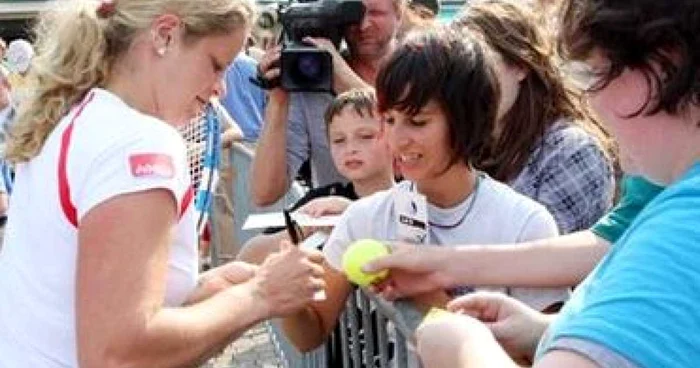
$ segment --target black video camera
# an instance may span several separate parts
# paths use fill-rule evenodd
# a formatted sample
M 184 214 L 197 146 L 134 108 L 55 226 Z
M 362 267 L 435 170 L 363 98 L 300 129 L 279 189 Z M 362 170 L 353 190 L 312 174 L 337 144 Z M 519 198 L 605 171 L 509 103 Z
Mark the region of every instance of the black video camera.
M 291 92 L 333 92 L 333 78 L 332 57 L 330 53 L 310 45 L 306 44 L 302 41 L 304 37 L 315 37 L 329 39 L 338 49 L 346 28 L 351 25 L 360 23 L 364 15 L 365 8 L 361 0 L 317 0 L 308 2 L 296 2 L 280 8 L 280 18 L 283 30 L 282 36 L 283 48 L 280 61 L 281 74 L 279 82 L 284 89 Z

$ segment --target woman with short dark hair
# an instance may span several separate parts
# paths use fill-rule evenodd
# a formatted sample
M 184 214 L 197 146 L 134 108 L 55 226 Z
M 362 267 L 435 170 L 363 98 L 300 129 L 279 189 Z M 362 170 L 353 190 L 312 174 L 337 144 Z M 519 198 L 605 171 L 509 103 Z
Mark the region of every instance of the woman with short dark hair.
M 392 188 L 358 200 L 348 207 L 325 245 L 327 300 L 309 305 L 303 312 L 283 322 L 289 339 L 304 351 L 319 345 L 333 327 L 351 290 L 350 283 L 342 271 L 341 259 L 349 244 L 361 239 L 372 238 L 386 243 L 397 240 L 413 243 L 420 247 L 437 246 L 449 247 L 454 244 L 499 243 L 540 239 L 557 233 L 556 224 L 544 207 L 472 167 L 471 163 L 487 143 L 496 115 L 498 96 L 498 84 L 486 52 L 478 40 L 451 30 L 442 29 L 411 34 L 388 59 L 380 71 L 376 82 L 379 110 L 383 117 L 385 137 L 392 155 L 396 158 L 405 180 Z M 568 289 L 502 287 L 498 289 L 521 300 L 540 311 L 567 299 Z M 474 290 L 468 285 L 459 285 L 451 290 L 442 290 L 414 299 L 422 308 L 444 305 L 451 296 L 464 294 Z

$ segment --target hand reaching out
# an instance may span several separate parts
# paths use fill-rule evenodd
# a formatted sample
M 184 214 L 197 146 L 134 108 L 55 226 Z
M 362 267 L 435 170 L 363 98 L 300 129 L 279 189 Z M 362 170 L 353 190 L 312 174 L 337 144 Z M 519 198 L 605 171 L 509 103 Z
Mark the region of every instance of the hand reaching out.
M 532 309 L 523 303 L 504 294 L 493 292 L 479 292 L 463 296 L 455 299 L 448 304 L 448 310 L 469 315 L 481 321 L 490 329 L 494 336 L 513 359 L 520 361 L 532 361 L 538 343 L 550 323 L 551 317 Z
M 391 245 L 392 250 L 390 255 L 381 258 L 369 263 L 364 269 L 367 272 L 376 272 L 386 269 L 390 271 L 388 277 L 382 282 L 373 287 L 373 291 L 380 293 L 386 298 L 390 300 L 422 294 L 451 287 L 445 261 L 448 256 L 445 249 L 436 247 L 418 247 L 414 245 L 403 243 L 395 243 Z

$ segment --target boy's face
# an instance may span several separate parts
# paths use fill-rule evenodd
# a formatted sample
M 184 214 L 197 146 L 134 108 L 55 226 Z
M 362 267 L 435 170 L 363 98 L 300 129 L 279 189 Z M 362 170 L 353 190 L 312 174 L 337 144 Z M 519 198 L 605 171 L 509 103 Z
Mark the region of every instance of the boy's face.
M 381 128 L 381 122 L 377 111 L 371 117 L 367 112 L 362 117 L 351 107 L 346 107 L 337 115 L 333 118 L 329 127 L 329 143 L 332 157 L 339 173 L 351 181 L 366 180 L 391 171 L 391 158 Z

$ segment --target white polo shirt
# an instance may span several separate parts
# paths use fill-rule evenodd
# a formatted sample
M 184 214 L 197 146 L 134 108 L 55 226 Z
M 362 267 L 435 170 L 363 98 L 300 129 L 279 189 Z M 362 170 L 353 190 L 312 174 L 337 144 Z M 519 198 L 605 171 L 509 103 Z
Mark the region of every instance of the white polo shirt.
M 58 125 L 48 137 L 40 153 L 29 162 L 17 166 L 14 190 L 0 263 L 0 367 L 77 367 L 75 319 L 75 282 L 77 247 L 77 224 L 89 210 L 115 196 L 157 188 L 168 189 L 177 200 L 181 212 L 179 221 L 174 230 L 174 242 L 170 248 L 165 305 L 180 305 L 196 285 L 197 259 L 195 216 L 190 205 L 192 194 L 183 141 L 176 129 L 161 121 L 132 109 L 116 96 L 104 90 L 94 88 Z

